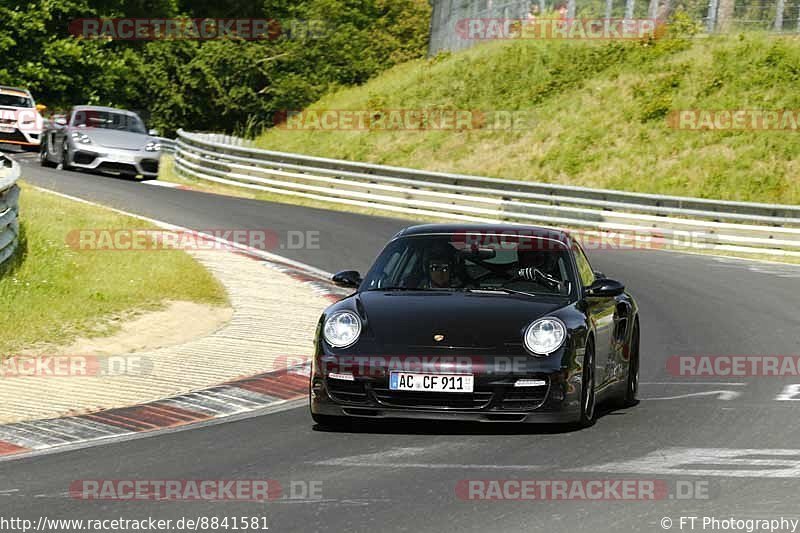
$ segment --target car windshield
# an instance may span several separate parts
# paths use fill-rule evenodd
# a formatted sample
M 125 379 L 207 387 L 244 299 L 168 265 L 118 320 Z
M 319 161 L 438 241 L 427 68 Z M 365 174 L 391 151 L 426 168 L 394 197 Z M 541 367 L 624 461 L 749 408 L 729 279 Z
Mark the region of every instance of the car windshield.
M 23 95 L 8 93 L 0 93 L 0 106 L 12 107 L 29 108 L 33 107 L 33 100 L 27 96 Z
M 119 113 L 107 111 L 93 110 L 83 110 L 75 112 L 71 126 L 90 128 L 96 128 L 127 131 L 137 133 L 145 134 L 145 127 L 141 120 L 138 116 L 131 114 Z
M 536 295 L 569 296 L 576 287 L 568 251 L 563 243 L 551 239 L 516 236 L 478 236 L 470 234 L 426 235 L 404 237 L 391 242 L 383 251 L 367 275 L 363 286 L 365 290 L 428 290 L 451 291 L 458 290 L 482 292 L 487 291 Z

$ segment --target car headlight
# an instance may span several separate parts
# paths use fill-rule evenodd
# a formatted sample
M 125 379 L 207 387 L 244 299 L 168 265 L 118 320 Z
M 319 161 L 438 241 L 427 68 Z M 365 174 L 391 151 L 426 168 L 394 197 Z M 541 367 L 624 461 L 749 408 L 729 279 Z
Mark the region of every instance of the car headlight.
M 335 313 L 326 319 L 323 330 L 325 340 L 334 348 L 344 348 L 353 344 L 358 340 L 361 330 L 361 322 L 358 316 L 354 313 L 350 311 L 341 311 Z
M 566 339 L 566 327 L 562 321 L 553 317 L 537 319 L 527 327 L 524 336 L 524 342 L 527 349 L 534 354 L 542 356 L 548 355 L 554 352 L 563 345 Z
M 160 143 L 154 142 L 148 142 L 144 149 L 147 151 L 160 151 L 161 147 Z
M 91 144 L 91 140 L 88 135 L 85 134 L 80 132 L 72 132 L 71 137 L 77 141 L 82 144 Z

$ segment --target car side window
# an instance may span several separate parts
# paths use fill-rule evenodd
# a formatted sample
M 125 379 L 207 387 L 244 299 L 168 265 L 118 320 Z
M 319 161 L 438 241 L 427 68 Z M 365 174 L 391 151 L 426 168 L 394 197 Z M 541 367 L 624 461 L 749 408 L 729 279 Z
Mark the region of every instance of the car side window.
M 590 286 L 595 280 L 595 276 L 592 268 L 584 252 L 578 244 L 573 244 L 573 249 L 579 276 L 584 287 Z

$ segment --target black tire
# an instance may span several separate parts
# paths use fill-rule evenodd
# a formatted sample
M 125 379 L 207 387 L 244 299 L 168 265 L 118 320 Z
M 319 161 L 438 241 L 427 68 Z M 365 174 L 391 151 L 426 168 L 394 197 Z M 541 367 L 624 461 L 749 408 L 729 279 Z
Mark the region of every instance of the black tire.
M 579 423 L 579 427 L 587 427 L 591 426 L 595 423 L 597 414 L 596 403 L 595 371 L 594 364 L 594 345 L 591 339 L 587 344 L 583 360 L 583 370 L 581 394 L 581 409 Z
M 625 393 L 623 399 L 623 407 L 630 407 L 638 403 L 637 397 L 639 384 L 640 355 L 640 332 L 638 323 L 635 323 L 629 347 L 629 366 Z
M 53 168 L 57 166 L 56 164 L 51 161 L 47 158 L 47 153 L 48 153 L 46 141 L 42 140 L 39 152 L 39 156 L 40 166 L 48 168 Z
M 323 415 L 311 413 L 312 418 L 316 424 L 322 427 L 322 428 L 334 430 L 348 428 L 351 424 L 351 419 L 343 416 L 327 415 Z
M 61 168 L 68 171 L 74 169 L 69 163 L 69 159 L 68 142 L 65 138 L 62 145 L 61 158 Z

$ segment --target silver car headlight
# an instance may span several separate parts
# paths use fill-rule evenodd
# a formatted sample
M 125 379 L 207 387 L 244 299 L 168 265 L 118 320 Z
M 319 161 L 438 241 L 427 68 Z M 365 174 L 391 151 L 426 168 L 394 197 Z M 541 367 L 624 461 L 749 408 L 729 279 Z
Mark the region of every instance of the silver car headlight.
M 83 133 L 79 132 L 72 132 L 72 134 L 71 135 L 73 139 L 82 144 L 91 144 L 91 140 L 89 136 Z
M 549 355 L 559 349 L 564 343 L 566 339 L 566 327 L 562 321 L 553 317 L 549 317 L 539 319 L 530 324 L 527 328 L 524 335 L 524 342 L 527 349 L 532 353 L 536 355 L 543 356 Z
M 156 151 L 160 151 L 161 147 L 160 143 L 154 142 L 148 142 L 146 146 L 145 147 L 145 151 L 152 151 L 150 152 Z
M 334 348 L 343 348 L 353 345 L 358 339 L 361 332 L 361 321 L 357 315 L 350 311 L 341 311 L 335 313 L 326 319 L 323 330 L 325 340 Z

